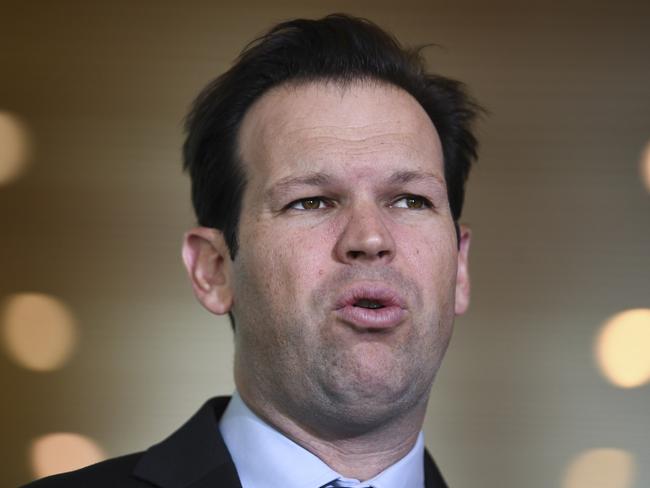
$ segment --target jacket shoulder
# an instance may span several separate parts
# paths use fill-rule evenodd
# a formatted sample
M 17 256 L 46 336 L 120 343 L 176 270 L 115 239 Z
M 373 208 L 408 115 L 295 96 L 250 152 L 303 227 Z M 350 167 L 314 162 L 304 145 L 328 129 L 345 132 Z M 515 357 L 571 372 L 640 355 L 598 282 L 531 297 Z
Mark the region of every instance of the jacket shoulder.
M 55 475 L 40 479 L 23 486 L 22 488 L 110 488 L 116 487 L 125 488 L 140 488 L 153 486 L 148 483 L 139 479 L 132 474 L 135 467 L 144 453 L 141 452 L 114 458 L 74 471 Z

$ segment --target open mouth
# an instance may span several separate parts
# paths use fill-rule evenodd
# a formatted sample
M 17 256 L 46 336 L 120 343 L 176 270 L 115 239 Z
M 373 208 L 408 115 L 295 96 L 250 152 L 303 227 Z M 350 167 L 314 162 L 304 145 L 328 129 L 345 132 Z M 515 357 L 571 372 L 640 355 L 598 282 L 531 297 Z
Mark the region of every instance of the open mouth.
M 334 312 L 340 321 L 351 326 L 356 331 L 384 331 L 391 330 L 401 324 L 407 318 L 408 314 L 405 301 L 397 292 L 386 286 L 374 283 L 360 283 L 344 291 L 335 303 Z
M 370 309 L 378 309 L 386 307 L 380 302 L 375 300 L 369 299 L 361 299 L 356 301 L 353 305 L 355 307 Z

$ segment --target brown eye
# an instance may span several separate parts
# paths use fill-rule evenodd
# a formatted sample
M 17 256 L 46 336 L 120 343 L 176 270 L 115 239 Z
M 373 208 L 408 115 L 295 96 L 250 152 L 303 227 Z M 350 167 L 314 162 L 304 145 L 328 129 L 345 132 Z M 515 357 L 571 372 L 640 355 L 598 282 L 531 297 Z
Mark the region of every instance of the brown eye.
M 307 210 L 314 210 L 326 208 L 328 206 L 326 201 L 322 198 L 318 197 L 311 197 L 313 198 L 308 198 L 297 200 L 291 203 L 288 207 L 292 209 L 304 211 Z
M 423 207 L 423 203 L 422 199 L 417 198 L 413 197 L 408 197 L 407 196 L 406 201 L 408 208 L 413 208 L 418 209 Z
M 415 209 L 417 210 L 431 207 L 431 205 L 425 198 L 418 196 L 413 195 L 409 195 L 400 198 L 393 203 L 391 207 L 398 208 Z
M 301 202 L 303 207 L 303 208 L 311 210 L 312 209 L 316 209 L 320 207 L 320 201 L 316 199 L 306 199 Z

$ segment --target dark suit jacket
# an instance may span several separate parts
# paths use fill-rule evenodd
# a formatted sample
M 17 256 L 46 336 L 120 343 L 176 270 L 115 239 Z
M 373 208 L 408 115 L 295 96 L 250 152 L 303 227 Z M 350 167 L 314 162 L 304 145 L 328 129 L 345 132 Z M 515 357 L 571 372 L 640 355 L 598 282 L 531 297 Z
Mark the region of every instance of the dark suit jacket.
M 179 429 L 164 441 L 151 447 L 147 451 L 111 459 L 73 472 L 48 477 L 29 484 L 23 488 L 149 488 L 153 487 L 168 488 L 242 488 L 233 462 L 220 434 L 218 423 L 229 401 L 229 397 L 218 397 L 210 400 L 191 418 Z M 446 488 L 446 485 L 431 457 L 425 452 L 425 488 Z

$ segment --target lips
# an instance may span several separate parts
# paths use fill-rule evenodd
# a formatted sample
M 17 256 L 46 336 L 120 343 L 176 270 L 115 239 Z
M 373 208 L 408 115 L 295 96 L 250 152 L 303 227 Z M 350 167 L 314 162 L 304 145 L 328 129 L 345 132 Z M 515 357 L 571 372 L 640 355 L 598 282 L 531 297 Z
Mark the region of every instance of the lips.
M 357 285 L 346 290 L 337 300 L 335 306 L 335 315 L 342 321 L 359 329 L 376 330 L 386 330 L 398 326 L 406 317 L 407 313 L 405 301 L 396 291 L 382 285 L 372 284 Z

